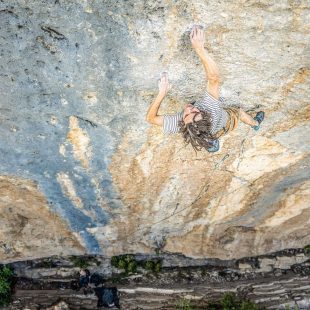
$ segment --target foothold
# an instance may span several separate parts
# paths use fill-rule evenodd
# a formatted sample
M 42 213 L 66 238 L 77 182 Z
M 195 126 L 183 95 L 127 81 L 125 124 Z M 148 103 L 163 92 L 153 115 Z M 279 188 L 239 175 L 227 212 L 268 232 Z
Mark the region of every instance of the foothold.
M 15 17 L 17 18 L 19 16 L 12 11 L 13 10 L 3 9 L 5 10 L 0 10 L 0 13 L 7 13 L 11 14 Z
M 94 128 L 98 127 L 97 124 L 92 121 L 89 120 L 76 115 L 74 115 L 75 117 L 84 122 L 85 122 L 93 127 L 96 127 Z
M 41 29 L 46 32 L 50 34 L 49 35 L 53 38 L 57 39 L 58 40 L 63 40 L 67 38 L 62 34 L 56 30 L 48 26 L 41 26 Z

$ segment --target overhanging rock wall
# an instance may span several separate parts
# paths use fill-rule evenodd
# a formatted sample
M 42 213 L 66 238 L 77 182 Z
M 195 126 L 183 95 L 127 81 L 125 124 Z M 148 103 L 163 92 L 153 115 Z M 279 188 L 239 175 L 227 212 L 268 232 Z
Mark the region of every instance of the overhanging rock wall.
M 309 3 L 305 1 L 149 1 L 64 1 L 15 0 L 0 2 L 0 41 L 1 47 L 0 96 L 0 259 L 4 261 L 60 254 L 100 253 L 108 256 L 128 252 L 151 253 L 159 249 L 195 257 L 215 257 L 226 259 L 256 255 L 291 247 L 301 247 L 309 243 L 310 222 L 309 189 L 309 45 Z M 202 67 L 190 46 L 188 35 L 193 22 L 206 28 L 206 47 L 220 66 L 223 81 L 221 89 L 227 105 L 238 105 L 254 113 L 262 108 L 267 114 L 261 130 L 257 133 L 243 125 L 222 139 L 220 152 L 212 155 L 202 152 L 197 154 L 189 147 L 185 147 L 180 136 L 164 136 L 160 128 L 151 127 L 145 121 L 146 111 L 156 93 L 156 81 L 161 71 L 168 70 L 173 87 L 160 112 L 172 112 L 180 110 L 184 104 L 202 95 L 206 85 Z

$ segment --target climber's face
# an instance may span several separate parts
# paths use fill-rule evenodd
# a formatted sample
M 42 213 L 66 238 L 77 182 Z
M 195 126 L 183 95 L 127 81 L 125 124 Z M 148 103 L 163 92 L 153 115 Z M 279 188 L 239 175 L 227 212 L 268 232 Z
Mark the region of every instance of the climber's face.
M 185 124 L 192 123 L 193 121 L 197 121 L 202 119 L 202 116 L 199 110 L 191 104 L 187 104 L 184 109 L 183 118 L 183 120 Z

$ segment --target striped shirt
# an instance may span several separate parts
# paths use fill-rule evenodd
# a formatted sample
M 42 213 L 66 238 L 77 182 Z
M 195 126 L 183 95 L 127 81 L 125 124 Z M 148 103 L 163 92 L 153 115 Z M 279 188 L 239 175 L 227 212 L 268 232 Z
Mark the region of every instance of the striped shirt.
M 204 96 L 201 100 L 195 102 L 193 105 L 201 111 L 210 113 L 211 119 L 211 134 L 214 134 L 220 130 L 226 125 L 228 118 L 227 112 L 223 108 L 224 97 L 221 97 L 217 100 L 207 92 L 206 92 Z M 178 124 L 182 119 L 184 110 L 174 114 L 165 114 L 163 121 L 163 129 L 164 133 L 178 133 L 180 130 Z

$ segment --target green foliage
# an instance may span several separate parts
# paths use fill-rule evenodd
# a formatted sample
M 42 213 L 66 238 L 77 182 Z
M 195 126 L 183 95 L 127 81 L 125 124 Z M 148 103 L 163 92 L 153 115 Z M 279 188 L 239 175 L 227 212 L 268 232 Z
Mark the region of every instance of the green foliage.
M 310 256 L 310 245 L 308 245 L 304 247 L 304 251 L 307 256 Z
M 14 273 L 12 269 L 6 266 L 2 266 L 1 268 L 0 266 L 0 306 L 6 305 L 10 302 L 11 298 L 11 291 L 12 281 L 13 275 Z
M 111 258 L 111 263 L 113 267 L 124 270 L 124 272 L 127 276 L 130 273 L 136 273 L 138 264 L 137 263 L 134 259 L 133 255 L 122 255 L 118 256 L 115 256 Z
M 84 269 L 90 266 L 90 263 L 85 259 L 81 257 L 75 256 L 70 257 L 69 259 L 73 264 L 76 267 L 80 267 L 78 268 Z
M 235 310 L 239 309 L 237 307 L 239 306 L 236 295 L 232 293 L 226 293 L 222 299 L 221 302 L 221 304 L 223 308 L 223 310 Z
M 130 261 L 129 263 L 128 261 L 127 269 L 128 273 L 136 273 L 137 271 L 137 263 L 134 261 Z
M 150 260 L 142 262 L 140 261 L 135 260 L 133 255 L 128 254 L 126 255 L 113 256 L 111 259 L 111 265 L 116 268 L 123 270 L 125 275 L 127 275 L 131 273 L 136 273 L 139 266 L 144 269 L 151 272 L 155 273 L 159 273 L 161 270 L 162 265 L 161 260 Z
M 120 260 L 118 263 L 117 268 L 122 269 L 126 269 L 127 265 L 127 262 L 124 260 Z
M 116 268 L 118 268 L 118 263 L 119 259 L 118 256 L 113 256 L 111 259 L 111 265 Z
M 288 304 L 285 305 L 285 310 L 291 310 L 291 306 Z M 298 305 L 295 305 L 294 308 L 294 310 L 299 310 L 299 309 Z
M 255 303 L 254 303 L 250 301 L 242 301 L 240 306 L 240 310 L 259 310 L 258 304 L 257 306 Z
M 89 256 L 91 257 L 70 256 L 69 259 L 73 264 L 76 267 L 80 267 L 78 268 L 84 269 L 92 265 L 100 266 L 102 262 L 95 257 Z
M 145 269 L 149 271 L 153 271 L 154 269 L 154 265 L 155 265 L 153 261 L 146 261 L 144 267 Z
M 223 310 L 259 310 L 258 306 L 254 303 L 248 300 L 242 300 L 235 295 L 237 294 L 231 293 L 226 293 L 223 297 L 220 302 Z
M 155 264 L 154 271 L 155 273 L 159 273 L 161 271 L 162 267 L 162 262 L 161 261 L 157 261 Z
M 184 298 L 179 301 L 178 302 L 176 305 L 176 309 L 179 310 L 193 310 L 194 308 L 191 304 L 190 300 L 188 300 Z
M 159 273 L 160 272 L 162 267 L 162 263 L 161 260 L 156 260 L 154 261 L 150 260 L 145 262 L 143 267 L 144 267 L 145 270 L 155 273 Z

